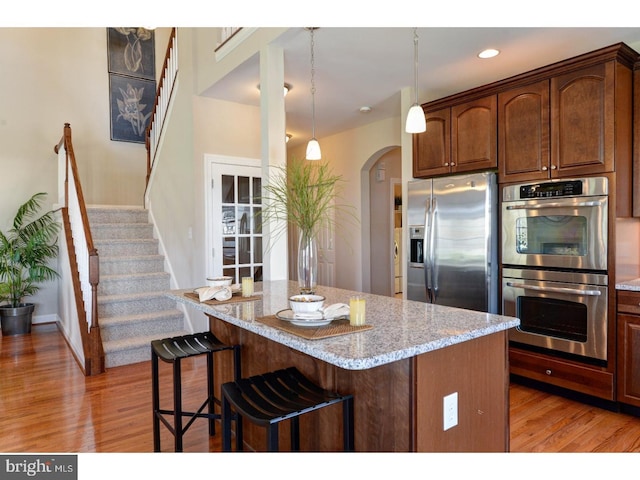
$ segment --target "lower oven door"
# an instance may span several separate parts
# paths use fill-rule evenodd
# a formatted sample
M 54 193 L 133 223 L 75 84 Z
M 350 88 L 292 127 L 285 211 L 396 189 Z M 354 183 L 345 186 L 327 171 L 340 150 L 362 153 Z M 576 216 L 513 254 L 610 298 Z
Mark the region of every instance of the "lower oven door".
M 526 270 L 504 268 L 503 273 L 503 314 L 520 318 L 521 325 L 510 331 L 511 341 L 598 360 L 607 361 L 607 275 L 574 273 L 537 270 Z

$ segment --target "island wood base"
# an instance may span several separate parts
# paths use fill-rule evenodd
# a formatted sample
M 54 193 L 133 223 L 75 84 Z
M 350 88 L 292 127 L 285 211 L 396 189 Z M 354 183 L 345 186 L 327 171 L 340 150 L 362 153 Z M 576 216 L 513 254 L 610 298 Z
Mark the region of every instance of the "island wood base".
M 508 416 L 508 372 L 507 337 L 504 331 L 366 370 L 347 370 L 332 365 L 209 315 L 211 330 L 221 341 L 242 345 L 242 376 L 246 377 L 294 365 L 310 379 L 325 388 L 354 395 L 355 445 L 357 451 L 370 452 L 508 452 L 509 431 Z M 342 447 L 341 405 L 335 405 L 301 416 L 301 451 L 340 451 Z M 443 432 L 443 396 L 458 391 L 458 425 Z M 244 427 L 245 450 L 264 451 L 266 443 L 265 430 L 245 422 Z M 216 359 L 216 392 L 221 383 L 232 380 L 232 355 L 218 355 Z M 290 448 L 288 422 L 283 422 L 280 432 L 280 449 L 285 452 Z

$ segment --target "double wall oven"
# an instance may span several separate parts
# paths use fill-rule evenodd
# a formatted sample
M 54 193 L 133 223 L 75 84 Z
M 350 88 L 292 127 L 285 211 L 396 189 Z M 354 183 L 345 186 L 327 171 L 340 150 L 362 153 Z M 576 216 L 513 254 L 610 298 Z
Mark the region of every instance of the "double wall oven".
M 608 302 L 607 248 L 608 228 L 608 179 L 604 177 L 555 180 L 546 182 L 504 186 L 502 203 L 502 296 L 503 314 L 520 318 L 521 325 L 510 332 L 510 342 L 529 347 L 539 348 L 575 357 L 586 361 L 604 364 L 607 360 Z

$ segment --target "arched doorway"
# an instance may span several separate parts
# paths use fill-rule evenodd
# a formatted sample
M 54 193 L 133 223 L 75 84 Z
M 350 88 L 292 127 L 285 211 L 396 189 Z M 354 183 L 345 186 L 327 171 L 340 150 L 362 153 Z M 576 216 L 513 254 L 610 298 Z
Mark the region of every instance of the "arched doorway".
M 365 164 L 361 172 L 362 187 L 363 290 L 376 294 L 392 296 L 398 293 L 397 283 L 402 284 L 401 278 L 396 282 L 396 277 L 401 275 L 402 265 L 396 265 L 400 261 L 402 242 L 395 242 L 399 231 L 395 228 L 401 228 L 402 181 L 401 150 L 400 146 L 391 146 L 375 153 Z

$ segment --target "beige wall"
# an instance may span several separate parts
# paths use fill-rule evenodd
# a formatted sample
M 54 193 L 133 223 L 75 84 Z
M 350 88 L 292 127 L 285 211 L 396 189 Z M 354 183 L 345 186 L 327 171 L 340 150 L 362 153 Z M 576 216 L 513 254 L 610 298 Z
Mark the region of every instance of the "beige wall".
M 165 128 L 165 134 L 149 190 L 149 208 L 156 225 L 162 247 L 172 274 L 173 288 L 192 288 L 202 285 L 206 277 L 207 253 L 205 249 L 205 183 L 204 154 L 212 154 L 260 159 L 260 111 L 258 107 L 253 107 L 196 96 L 193 92 L 197 70 L 191 62 L 191 52 L 198 50 L 198 39 L 202 34 L 202 29 L 179 29 L 179 43 L 180 71 L 177 92 L 169 113 L 169 121 Z
M 360 223 L 345 225 L 341 228 L 336 237 L 336 287 L 357 290 L 369 289 L 368 273 L 369 255 L 368 245 L 370 233 L 369 226 L 369 169 L 388 149 L 401 145 L 402 123 L 399 117 L 394 117 L 328 137 L 319 138 L 323 159 L 331 164 L 335 173 L 342 175 L 347 187 L 344 192 L 344 202 L 353 206 Z M 303 145 L 289 151 L 289 158 L 304 158 L 306 145 Z
M 0 63 L 2 70 L 0 78 L 0 160 L 3 181 L 0 190 L 0 228 L 5 229 L 15 213 L 16 208 L 34 193 L 41 191 L 49 193 L 47 200 L 49 209 L 57 200 L 57 158 L 52 147 L 60 140 L 65 122 L 71 123 L 74 146 L 86 202 L 92 204 L 142 204 L 146 169 L 146 155 L 144 145 L 110 140 L 107 58 L 107 37 L 105 28 L 0 28 Z M 31 299 L 36 304 L 35 319 L 57 314 L 57 281 L 44 284 L 41 292 Z M 163 58 L 169 29 L 158 29 L 156 35 L 156 49 L 160 50 Z
M 393 260 L 393 251 L 392 212 L 394 208 L 393 197 L 393 186 L 391 182 L 394 179 L 401 180 L 401 153 L 400 148 L 396 148 L 381 156 L 370 169 L 369 174 L 370 236 L 370 264 L 371 280 L 370 289 L 371 293 L 383 295 L 394 295 Z M 378 171 L 384 172 L 383 177 L 378 177 Z
M 106 28 L 26 29 L 0 28 L 0 64 L 4 67 L 0 82 L 1 91 L 12 93 L 0 96 L 0 163 L 13 178 L 0 189 L 0 227 L 6 227 L 17 206 L 35 191 L 49 191 L 50 207 L 57 197 L 55 144 L 60 139 L 64 122 L 71 122 L 75 148 L 87 204 L 143 204 L 146 152 L 143 145 L 110 141 L 106 39 Z M 180 46 L 182 51 L 178 101 L 172 106 L 170 123 L 154 185 L 149 198 L 176 286 L 187 288 L 197 284 L 205 274 L 203 165 L 205 153 L 254 158 L 260 158 L 260 109 L 199 97 L 198 91 L 211 73 L 209 63 L 197 70 L 191 62 L 211 54 L 209 40 L 215 29 L 182 29 Z M 324 156 L 332 162 L 348 183 L 345 200 L 356 207 L 357 216 L 361 217 L 362 195 L 362 169 L 368 170 L 382 150 L 400 144 L 401 121 L 394 118 L 321 139 Z M 362 223 L 345 229 L 338 243 L 337 258 L 337 286 L 358 289 L 362 288 Z M 38 305 L 35 317 L 58 314 L 56 282 L 46 285 L 34 299 Z M 156 29 L 157 71 L 162 67 L 169 29 Z M 265 34 L 273 36 L 280 32 L 270 28 Z M 200 36 L 208 39 L 204 44 L 196 41 Z

